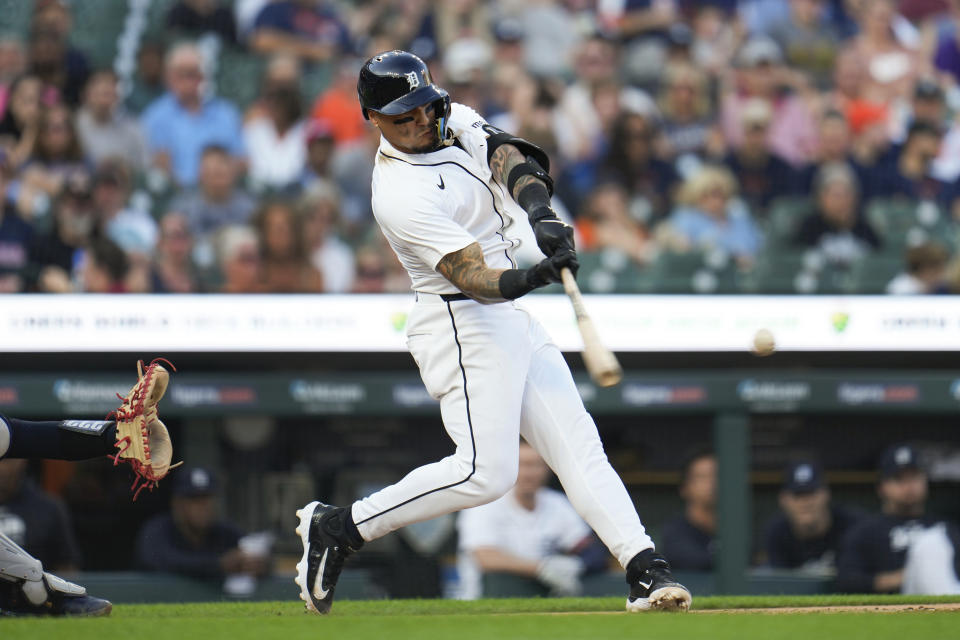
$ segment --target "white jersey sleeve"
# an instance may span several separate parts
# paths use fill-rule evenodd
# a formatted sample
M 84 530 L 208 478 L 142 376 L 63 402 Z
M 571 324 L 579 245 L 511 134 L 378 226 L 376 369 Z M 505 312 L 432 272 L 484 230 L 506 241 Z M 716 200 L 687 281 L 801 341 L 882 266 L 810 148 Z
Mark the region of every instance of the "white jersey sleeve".
M 444 202 L 443 191 L 424 190 L 414 194 L 398 193 L 396 198 L 379 198 L 374 201 L 374 214 L 388 240 L 400 252 L 407 252 L 433 269 L 444 256 L 463 249 L 477 240 L 449 215 L 450 205 Z

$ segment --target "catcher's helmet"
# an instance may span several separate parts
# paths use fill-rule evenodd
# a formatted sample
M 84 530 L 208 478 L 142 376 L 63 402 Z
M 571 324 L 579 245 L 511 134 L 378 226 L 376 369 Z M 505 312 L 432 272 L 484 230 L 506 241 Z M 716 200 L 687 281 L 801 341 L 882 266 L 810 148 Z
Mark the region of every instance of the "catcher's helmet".
M 441 139 L 444 137 L 445 122 L 449 113 L 450 101 L 448 93 L 433 83 L 427 65 L 417 56 L 406 51 L 395 50 L 375 55 L 366 62 L 360 72 L 358 82 L 358 96 L 364 118 L 369 119 L 367 109 L 387 115 L 399 115 L 420 106 L 435 102 Z

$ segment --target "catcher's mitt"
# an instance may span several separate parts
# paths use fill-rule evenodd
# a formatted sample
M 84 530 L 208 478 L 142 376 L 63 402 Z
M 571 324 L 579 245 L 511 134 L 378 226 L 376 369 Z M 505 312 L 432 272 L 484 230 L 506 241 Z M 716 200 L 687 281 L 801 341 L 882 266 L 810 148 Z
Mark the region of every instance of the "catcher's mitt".
M 137 475 L 132 488 L 135 500 L 143 488 L 153 489 L 169 471 L 182 463 L 172 464 L 172 443 L 165 425 L 158 419 L 157 404 L 165 393 L 169 380 L 169 373 L 159 362 L 165 362 L 171 369 L 176 370 L 170 362 L 164 359 L 155 359 L 144 369 L 142 360 L 137 363 L 139 379 L 125 398 L 117 394 L 122 401 L 122 405 L 106 417 L 116 421 L 116 446 L 119 450 L 112 458 L 116 466 L 120 461 L 129 462 Z

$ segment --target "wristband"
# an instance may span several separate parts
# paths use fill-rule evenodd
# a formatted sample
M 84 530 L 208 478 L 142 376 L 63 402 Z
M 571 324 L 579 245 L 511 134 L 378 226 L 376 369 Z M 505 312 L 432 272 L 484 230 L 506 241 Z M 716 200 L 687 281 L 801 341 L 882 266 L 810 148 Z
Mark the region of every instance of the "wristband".
M 535 287 L 529 282 L 527 270 L 515 269 L 509 269 L 501 273 L 499 280 L 499 288 L 501 296 L 506 299 L 511 300 L 518 298 L 533 290 Z

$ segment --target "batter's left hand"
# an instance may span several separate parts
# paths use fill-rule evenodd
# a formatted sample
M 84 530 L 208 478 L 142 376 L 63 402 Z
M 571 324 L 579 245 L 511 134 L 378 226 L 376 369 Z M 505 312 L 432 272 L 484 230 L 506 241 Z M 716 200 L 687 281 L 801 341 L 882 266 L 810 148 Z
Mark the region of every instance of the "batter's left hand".
M 561 250 L 574 250 L 574 236 L 573 227 L 556 218 L 544 218 L 536 221 L 533 225 L 534 234 L 539 248 L 547 257 L 551 257 Z

